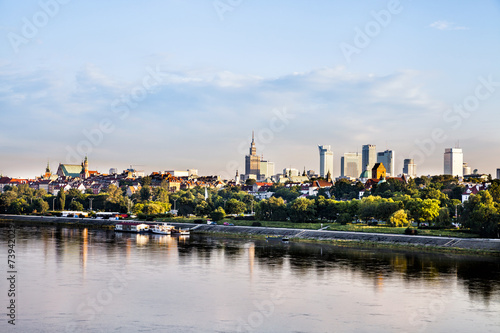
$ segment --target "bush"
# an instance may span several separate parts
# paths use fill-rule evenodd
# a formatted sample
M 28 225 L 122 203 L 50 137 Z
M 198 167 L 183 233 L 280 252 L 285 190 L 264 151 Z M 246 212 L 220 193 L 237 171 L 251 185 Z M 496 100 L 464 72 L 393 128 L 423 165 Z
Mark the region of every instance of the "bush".
M 196 219 L 192 222 L 198 224 L 202 224 L 206 223 L 206 220 L 200 219 Z
M 417 229 L 413 229 L 409 227 L 405 229 L 405 234 L 408 235 L 416 235 L 418 234 L 418 230 Z
M 147 218 L 147 215 L 143 213 L 138 213 L 137 216 L 138 219 L 143 220 Z
M 347 213 L 343 213 L 341 214 L 340 214 L 336 221 L 342 225 L 346 225 L 348 223 L 352 221 L 351 215 Z
M 370 226 L 377 226 L 378 225 L 378 221 L 374 221 L 372 222 L 368 222 L 367 225 Z
M 252 225 L 252 226 L 257 227 L 259 227 L 263 225 L 261 223 L 256 221 L 257 222 L 253 222 Z

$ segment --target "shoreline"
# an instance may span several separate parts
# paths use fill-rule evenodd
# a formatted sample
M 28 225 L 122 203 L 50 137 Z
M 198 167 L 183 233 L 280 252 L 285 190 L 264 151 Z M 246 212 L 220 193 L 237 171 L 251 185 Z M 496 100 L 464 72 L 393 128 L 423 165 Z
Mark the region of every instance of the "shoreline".
M 420 252 L 435 252 L 475 254 L 500 256 L 500 239 L 464 238 L 392 234 L 369 233 L 359 232 L 318 230 L 283 228 L 231 226 L 185 223 L 169 222 L 174 226 L 184 228 L 190 228 L 193 234 L 217 235 L 247 238 L 264 238 L 268 236 L 285 237 L 294 242 L 301 242 L 324 243 L 346 247 L 353 247 L 405 249 Z M 22 215 L 0 215 L 0 223 L 6 223 L 13 221 L 22 225 L 49 226 L 61 226 L 77 228 L 85 228 L 113 230 L 118 220 L 99 220 L 88 218 L 69 218 Z M 151 222 L 143 222 L 151 224 Z

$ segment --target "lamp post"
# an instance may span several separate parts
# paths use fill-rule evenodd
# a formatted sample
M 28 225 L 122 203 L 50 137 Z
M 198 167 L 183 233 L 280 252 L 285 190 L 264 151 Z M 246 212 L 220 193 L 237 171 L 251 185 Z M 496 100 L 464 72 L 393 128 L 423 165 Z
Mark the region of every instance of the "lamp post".
M 89 198 L 90 204 L 90 211 L 92 211 L 92 201 L 95 199 L 93 198 Z
M 55 205 L 54 207 L 55 203 L 56 198 L 53 198 L 53 211 L 55 211 Z
M 179 199 L 173 199 L 174 203 L 174 212 L 176 209 L 176 201 Z

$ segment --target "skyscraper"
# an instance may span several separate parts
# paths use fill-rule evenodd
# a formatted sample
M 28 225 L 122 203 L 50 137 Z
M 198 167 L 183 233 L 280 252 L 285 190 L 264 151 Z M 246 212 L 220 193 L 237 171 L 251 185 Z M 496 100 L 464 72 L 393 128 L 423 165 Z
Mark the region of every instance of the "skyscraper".
M 377 163 L 382 163 L 386 169 L 387 176 L 395 177 L 396 176 L 395 171 L 395 152 L 392 150 L 386 150 L 383 152 L 378 152 L 377 155 Z
M 412 178 L 416 178 L 416 164 L 415 164 L 413 159 L 405 159 L 404 161 L 403 174 L 407 175 Z
M 249 150 L 249 154 L 245 158 L 245 175 L 247 176 L 252 175 L 256 175 L 256 177 L 259 177 L 260 173 L 260 158 L 257 154 L 256 152 L 256 148 L 254 138 L 254 132 L 252 132 L 252 140 L 251 145 Z
M 332 178 L 333 176 L 333 152 L 329 149 L 331 149 L 331 145 L 324 145 L 320 146 L 318 145 L 320 156 L 320 176 L 322 177 L 326 177 L 329 171 Z
M 341 157 L 341 176 L 344 177 L 359 178 L 362 168 L 362 158 L 361 154 L 357 153 L 358 152 L 354 153 L 344 153 L 344 156 Z
M 274 162 L 261 160 L 260 165 L 260 177 L 263 179 L 269 178 L 275 176 L 275 169 Z
M 500 179 L 500 170 L 498 167 L 496 170 L 496 178 L 499 179 Z
M 463 177 L 463 154 L 461 148 L 446 148 L 444 155 L 444 175 L 450 175 L 454 176 Z
M 370 173 L 377 160 L 376 146 L 375 145 L 371 145 L 367 144 L 369 145 L 363 145 L 362 148 L 362 171 L 368 170 Z

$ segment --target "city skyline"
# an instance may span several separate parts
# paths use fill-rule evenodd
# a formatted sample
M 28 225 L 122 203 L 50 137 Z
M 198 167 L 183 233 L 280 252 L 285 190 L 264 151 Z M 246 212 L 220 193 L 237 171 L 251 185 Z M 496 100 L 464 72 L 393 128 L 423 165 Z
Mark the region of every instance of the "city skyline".
M 244 158 L 248 150 L 248 133 L 255 128 L 255 140 L 259 153 L 275 163 L 275 170 L 291 167 L 319 172 L 317 144 L 331 145 L 334 158 L 333 178 L 340 176 L 340 159 L 346 152 L 359 152 L 363 143 L 377 144 L 377 151 L 395 150 L 395 173 L 401 173 L 404 159 L 414 159 L 419 174 L 441 174 L 443 170 L 442 154 L 445 148 L 454 147 L 459 140 L 470 168 L 494 175 L 500 163 L 495 157 L 497 112 L 500 101 L 500 72 L 496 57 L 500 50 L 500 4 L 496 1 L 472 3 L 446 1 L 434 3 L 376 1 L 353 4 L 334 1 L 320 1 L 313 5 L 301 2 L 243 2 L 224 12 L 217 11 L 212 2 L 151 1 L 148 5 L 118 2 L 30 1 L 4 2 L 0 4 L 0 113 L 3 125 L 0 134 L 0 173 L 14 177 L 31 178 L 43 172 L 46 163 L 80 163 L 85 154 L 94 162 L 93 168 L 104 172 L 112 168 L 125 169 L 137 164 L 147 172 L 169 169 L 199 168 L 201 174 L 220 174 L 228 178 L 245 169 Z

